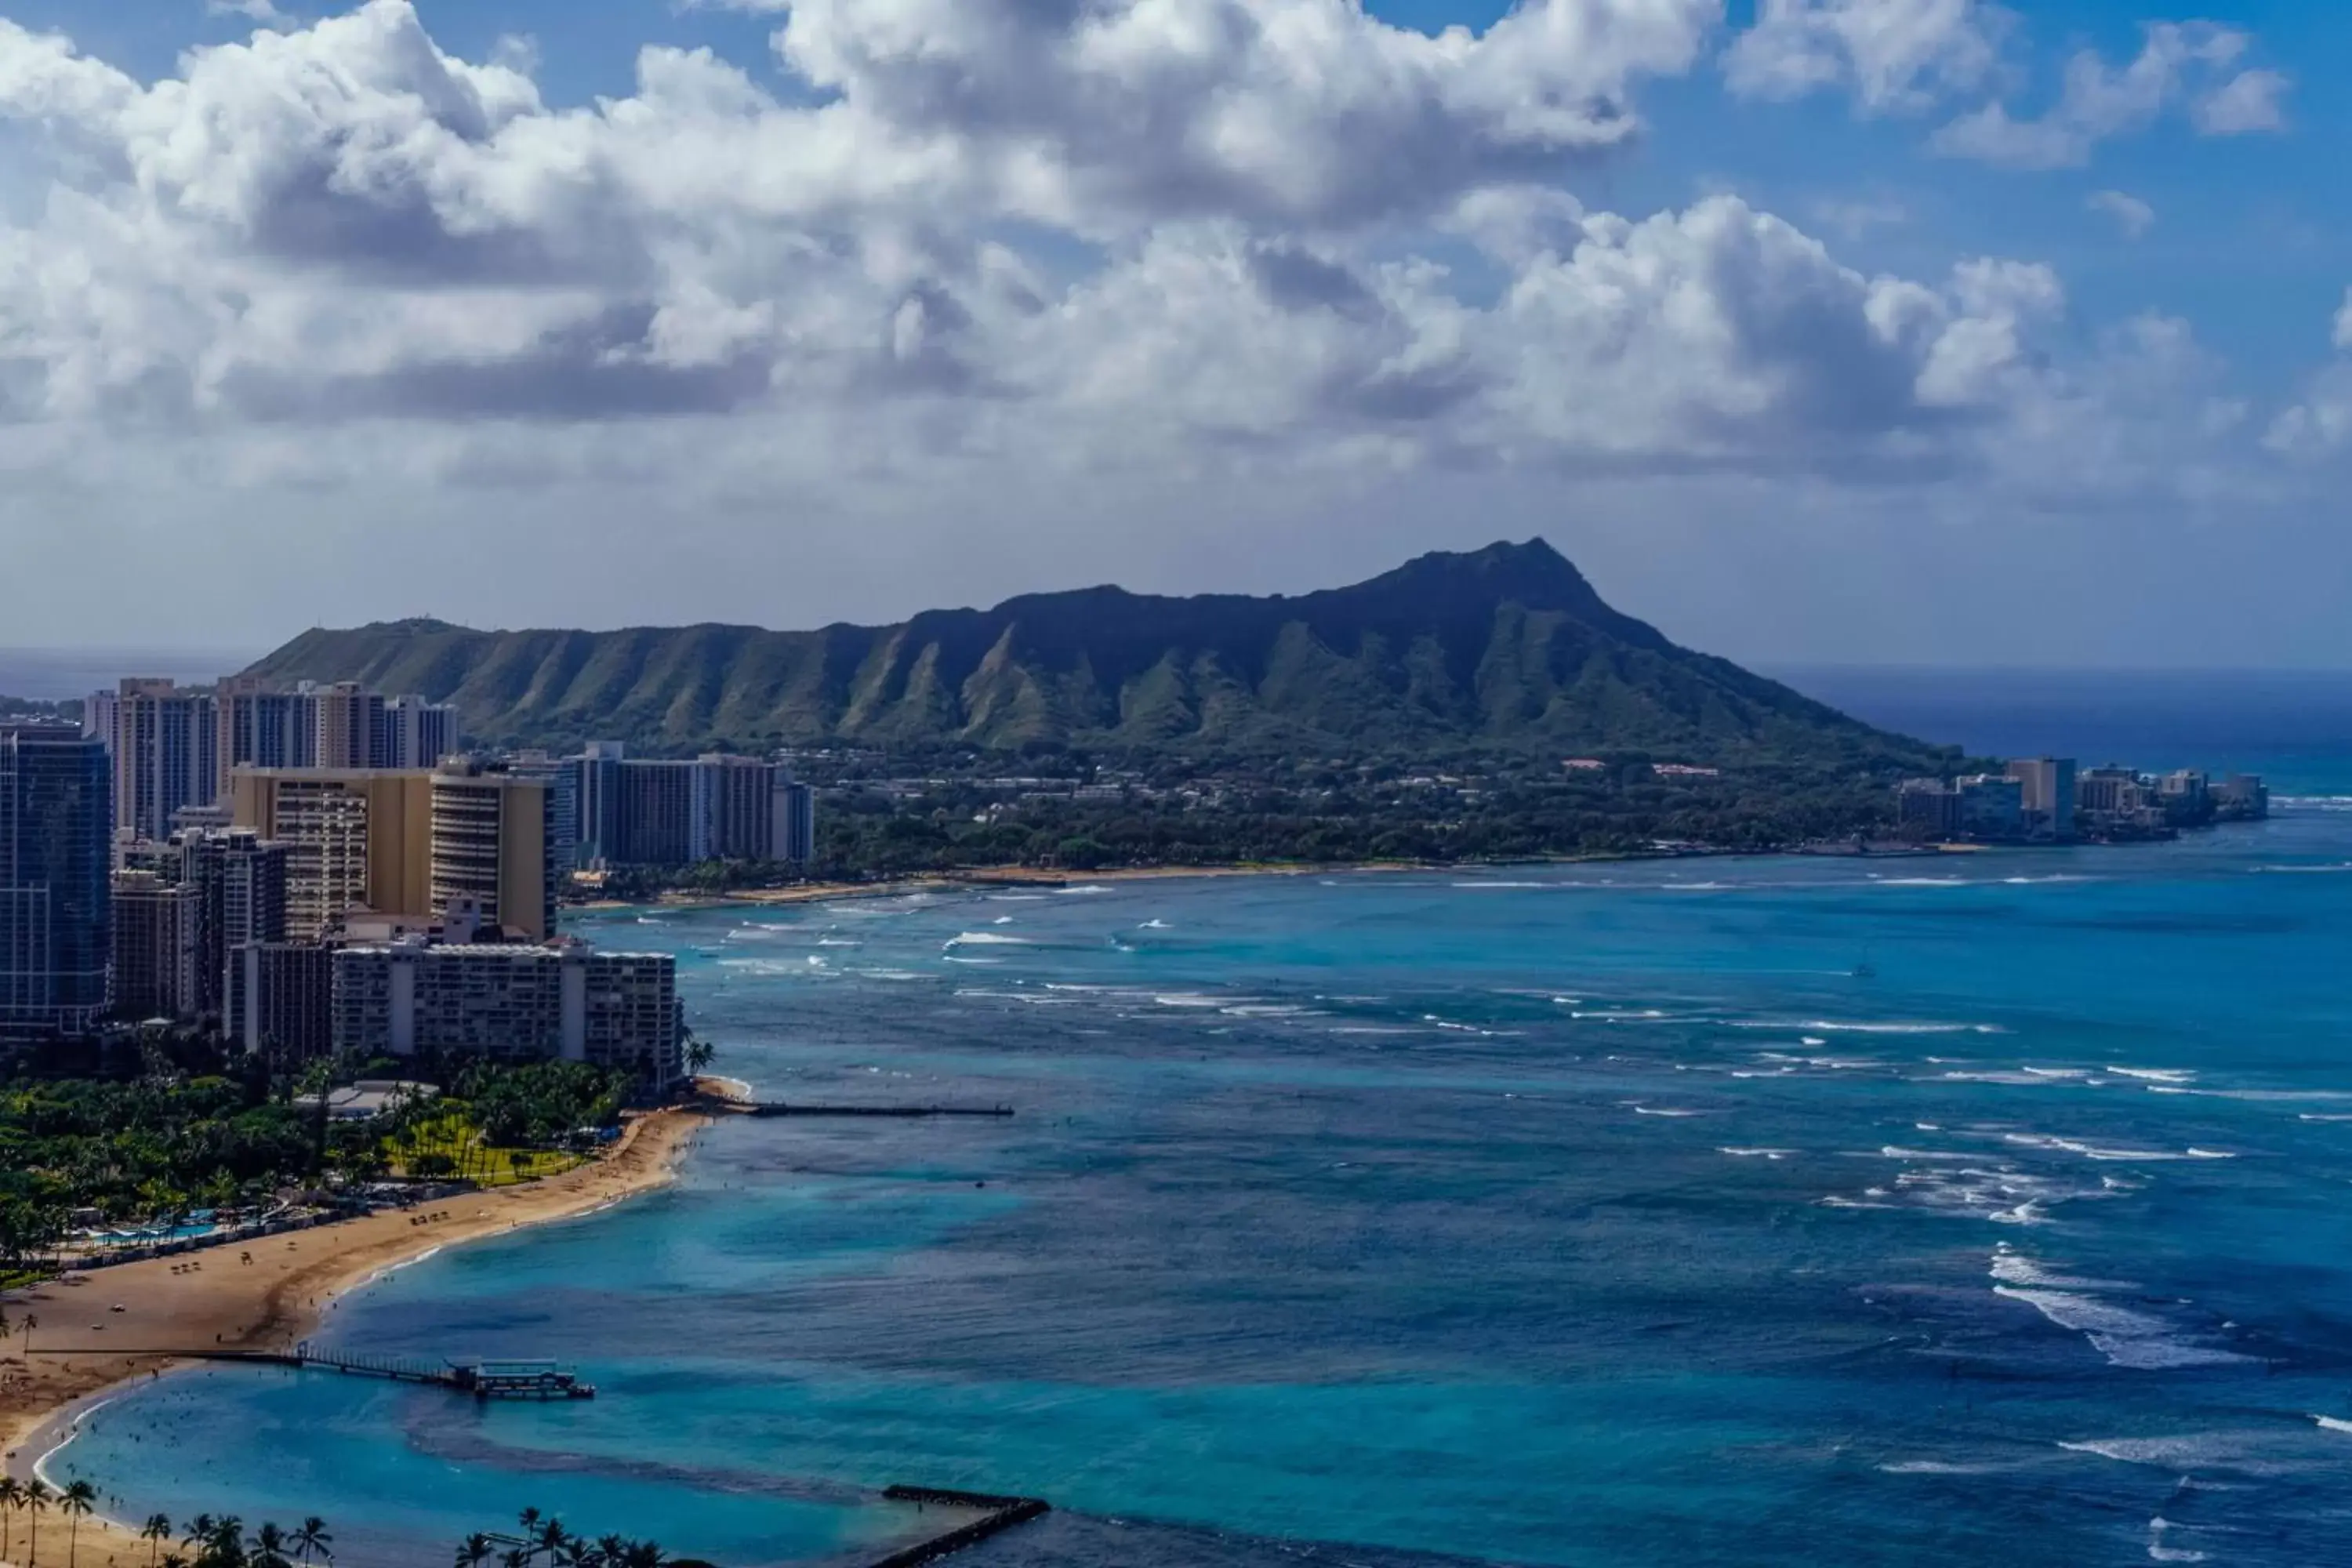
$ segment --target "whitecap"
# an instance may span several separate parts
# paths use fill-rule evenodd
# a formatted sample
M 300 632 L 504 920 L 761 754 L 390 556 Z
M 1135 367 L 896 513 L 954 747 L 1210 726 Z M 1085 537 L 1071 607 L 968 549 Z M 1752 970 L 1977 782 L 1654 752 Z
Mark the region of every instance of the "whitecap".
M 1166 921 L 1155 918 L 1141 924 L 1138 929 L 1156 931 L 1165 931 L 1173 929 Z
M 1676 1119 L 1697 1117 L 1706 1113 L 1696 1110 L 1671 1108 L 1655 1108 L 1633 1103 L 1630 1108 L 1638 1115 Z
M 2189 1069 L 2119 1067 L 2110 1067 L 2102 1069 L 2114 1076 L 2171 1084 L 2192 1082 L 2198 1075 Z
M 2314 1415 L 2312 1418 L 2317 1426 L 2323 1429 L 2341 1434 L 2352 1435 L 2352 1420 L 2347 1420 L 2318 1415 Z
M 2164 1320 L 2084 1294 L 2055 1289 L 1997 1284 L 1994 1293 L 2028 1304 L 2053 1324 L 2082 1334 L 2115 1366 L 2135 1370 L 2166 1370 L 2250 1363 L 2253 1358 L 2193 1342 Z
M 1026 939 L 992 932 L 962 932 L 943 944 L 944 948 L 952 949 L 961 946 L 1030 946 L 1034 944 Z
M 1760 1158 L 1773 1162 L 1778 1162 L 1793 1156 L 1798 1152 L 1789 1149 L 1757 1147 L 1752 1148 L 1726 1146 L 1718 1150 L 1719 1153 L 1737 1158 Z
M 1079 886 L 1066 887 L 1056 889 L 1056 894 L 1060 896 L 1086 896 L 1106 894 L 1111 891 L 1109 888 L 1098 885 L 1087 884 Z

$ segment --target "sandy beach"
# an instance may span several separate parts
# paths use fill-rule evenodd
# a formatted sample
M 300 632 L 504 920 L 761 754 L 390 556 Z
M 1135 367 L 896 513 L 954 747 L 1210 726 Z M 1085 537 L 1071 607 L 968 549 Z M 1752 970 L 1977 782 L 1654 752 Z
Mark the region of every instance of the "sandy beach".
M 539 1183 L 449 1198 L 410 1212 L 391 1212 L 282 1237 L 93 1270 L 4 1297 L 12 1336 L 0 1348 L 0 1426 L 7 1473 L 22 1480 L 62 1440 L 75 1415 L 127 1381 L 160 1375 L 175 1364 L 175 1352 L 288 1349 L 308 1334 L 335 1297 L 390 1269 L 443 1247 L 589 1212 L 668 1183 L 695 1134 L 711 1119 L 707 1110 L 675 1108 L 633 1119 L 612 1151 L 590 1164 Z M 95 1516 L 82 1522 L 76 1568 L 147 1564 L 152 1547 Z M 9 1562 L 16 1568 L 65 1568 L 68 1556 L 68 1521 L 54 1510 L 40 1520 L 38 1559 L 26 1554 L 22 1514 L 12 1521 Z M 313 1510 L 332 1519 L 334 1499 L 320 1498 Z

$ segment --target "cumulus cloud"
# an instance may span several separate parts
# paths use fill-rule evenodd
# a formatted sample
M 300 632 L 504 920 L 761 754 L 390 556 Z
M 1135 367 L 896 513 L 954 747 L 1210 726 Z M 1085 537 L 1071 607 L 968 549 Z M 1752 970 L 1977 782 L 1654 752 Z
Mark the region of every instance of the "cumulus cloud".
M 404 0 L 376 0 L 347 16 L 191 55 L 181 78 L 146 86 L 51 37 L 0 29 L 0 113 L 50 127 L 60 151 L 42 221 L 5 235 L 2 410 L 16 420 L 98 417 L 138 425 L 440 419 L 583 421 L 659 415 L 795 418 L 815 403 L 929 401 L 926 439 L 1003 447 L 1080 426 L 1105 447 L 1379 443 L 1411 452 L 1694 464 L 1848 465 L 1913 459 L 2022 373 L 2024 335 L 2057 294 L 2045 272 L 1964 269 L 1940 283 L 1863 277 L 1793 226 L 1728 196 L 1637 221 L 1587 211 L 1559 189 L 1519 181 L 1517 145 L 1577 148 L 1620 135 L 1625 76 L 1686 53 L 1706 7 L 1624 0 L 1528 6 L 1484 37 L 1402 36 L 1326 0 L 1254 8 L 1203 0 L 1167 6 L 1016 5 L 988 0 L 801 0 L 777 46 L 832 100 L 790 107 L 709 54 L 646 50 L 633 96 L 554 110 L 513 64 L 470 64 L 438 48 Z M 1433 260 L 1368 257 L 1345 224 L 1402 203 L 1472 240 L 1508 279 L 1498 298 L 1473 303 Z M 992 231 L 1055 216 L 1072 237 L 1099 246 L 1093 265 L 1063 279 Z M 1279 154 L 1315 124 L 1334 130 L 1294 168 Z M 1155 125 L 1164 154 L 1105 150 Z M 1523 90 L 1550 61 L 1557 91 Z
M 1861 106 L 1873 112 L 1919 109 L 1944 94 L 1978 86 L 1998 62 L 2000 39 L 2012 20 L 2006 11 L 1979 0 L 1761 0 L 1755 22 L 1725 54 L 1725 73 L 1734 91 L 1756 99 L 1788 100 L 1827 88 L 1850 84 Z
M 348 14 L 187 54 L 173 75 L 145 82 L 55 37 L 0 22 L 0 122 L 41 184 L 0 229 L 0 531 L 37 539 L 36 494 L 63 485 L 239 529 L 238 494 L 276 496 L 278 515 L 440 516 L 469 550 L 529 517 L 543 554 L 590 517 L 611 538 L 651 517 L 666 529 L 662 564 L 705 592 L 789 505 L 793 527 L 856 540 L 922 536 L 924 561 L 962 561 L 968 519 L 1035 522 L 1058 564 L 1097 533 L 1205 510 L 1278 525 L 1269 497 L 1342 531 L 1451 483 L 1499 486 L 1536 527 L 1560 484 L 1776 485 L 1863 493 L 1895 480 L 2035 498 L 2144 497 L 2193 471 L 2197 455 L 2246 445 L 2185 328 L 2152 320 L 2105 336 L 2073 321 L 2062 279 L 2032 258 L 1974 258 L 1901 277 L 1856 266 L 1814 235 L 1729 193 L 1653 214 L 1612 215 L 1578 196 L 1575 175 L 1638 132 L 1642 81 L 1693 68 L 1721 15 L 1717 0 L 1531 0 L 1485 33 L 1420 34 L 1382 25 L 1349 0 L 802 0 L 776 11 L 783 90 L 707 50 L 645 49 L 629 91 L 576 105 L 550 102 L 520 46 L 470 61 L 440 47 L 405 0 L 371 0 Z M 1991 26 L 1984 9 L 1854 4 L 1769 6 L 1761 23 L 1833 39 L 1864 103 L 1891 110 L 1964 79 L 1966 53 L 1871 33 L 1867 16 Z M 284 549 L 332 560 L 334 529 L 314 524 Z M 1884 205 L 1832 229 L 1897 219 Z
M 2283 101 L 2292 86 L 2285 75 L 2270 69 L 2252 69 L 2242 72 L 2196 102 L 2192 110 L 2195 126 L 2208 136 L 2228 136 L 2284 131 L 2286 123 Z
M 2095 192 L 2085 204 L 2091 211 L 2101 214 L 2113 220 L 2126 238 L 2135 240 L 2141 238 L 2153 227 L 2158 215 L 2150 203 L 2122 191 L 2110 189 Z
M 2352 288 L 2347 289 L 2343 301 L 2332 319 L 2330 341 L 2337 358 L 2315 376 L 2300 400 L 2283 410 L 2265 433 L 2264 443 L 2274 453 L 2293 458 L 2312 460 L 2332 456 L 2352 447 Z
M 2018 120 L 1998 100 L 1945 126 L 1935 138 L 1935 147 L 1948 154 L 2020 169 L 2053 169 L 2086 164 L 2100 142 L 2147 129 L 2168 112 L 2187 104 L 2195 126 L 2205 134 L 2235 134 L 2282 127 L 2278 100 L 2288 84 L 2271 71 L 2231 72 L 2252 41 L 2242 31 L 2204 22 L 2149 25 L 2139 55 L 2118 69 L 2093 50 L 2080 51 L 2068 60 L 2060 101 L 2040 118 Z

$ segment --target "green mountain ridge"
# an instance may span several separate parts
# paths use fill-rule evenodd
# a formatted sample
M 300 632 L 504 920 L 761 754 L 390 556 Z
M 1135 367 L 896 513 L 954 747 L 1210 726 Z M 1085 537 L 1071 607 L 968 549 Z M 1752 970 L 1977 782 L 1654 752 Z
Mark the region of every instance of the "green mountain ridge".
M 654 750 L 835 743 L 910 751 L 959 746 L 1004 752 L 1039 744 L 1192 755 L 1447 756 L 1474 752 L 1639 753 L 1705 765 L 1771 761 L 1879 771 L 1941 766 L 1949 753 L 1874 729 L 1727 661 L 1687 649 L 1608 605 L 1570 563 L 1539 539 L 1464 553 L 1432 553 L 1361 584 L 1295 596 L 1150 596 L 1108 586 L 1016 597 L 993 608 L 929 611 L 899 625 L 782 632 L 737 626 L 485 632 L 425 619 L 304 633 L 245 672 L 277 682 L 347 680 L 458 705 L 470 737 L 489 742 L 561 744 L 609 737 Z

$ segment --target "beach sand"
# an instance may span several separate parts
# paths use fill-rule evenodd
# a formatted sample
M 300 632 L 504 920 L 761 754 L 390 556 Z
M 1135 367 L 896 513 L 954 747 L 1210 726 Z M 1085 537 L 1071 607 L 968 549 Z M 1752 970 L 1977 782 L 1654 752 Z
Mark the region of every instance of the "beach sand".
M 7 1473 L 24 1481 L 67 1435 L 74 1415 L 124 1382 L 162 1374 L 174 1364 L 175 1351 L 288 1350 L 309 1333 L 335 1297 L 391 1268 L 443 1247 L 592 1211 L 668 1183 L 693 1137 L 711 1118 L 704 1108 L 655 1111 L 629 1121 L 619 1142 L 598 1161 L 538 1183 L 450 1198 L 417 1208 L 167 1258 L 104 1268 L 4 1297 L 11 1335 L 0 1347 L 0 1426 Z M 131 1568 L 150 1563 L 151 1545 L 94 1516 L 81 1522 L 75 1568 Z M 26 1555 L 23 1513 L 9 1521 L 13 1568 L 67 1568 L 68 1523 L 54 1508 L 40 1519 L 38 1559 Z M 331 1517 L 333 1499 L 320 1499 L 313 1511 Z M 26 1319 L 37 1321 L 27 1353 Z

